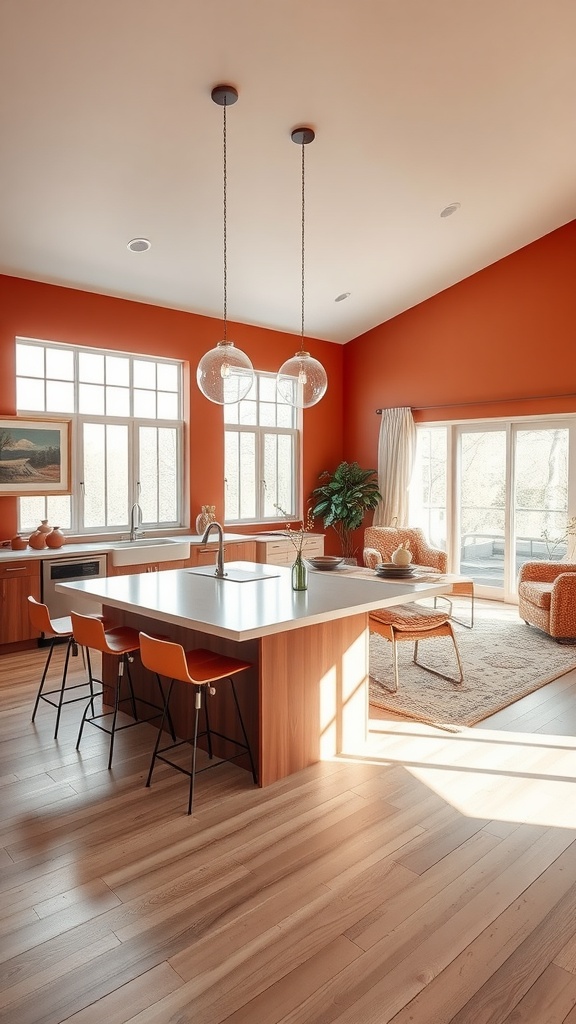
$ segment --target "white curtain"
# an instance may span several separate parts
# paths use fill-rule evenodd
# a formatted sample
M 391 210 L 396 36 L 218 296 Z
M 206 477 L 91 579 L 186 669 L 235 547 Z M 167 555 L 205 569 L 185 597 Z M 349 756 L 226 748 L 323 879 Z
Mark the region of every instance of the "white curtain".
M 396 525 L 400 527 L 408 526 L 409 498 L 409 487 L 414 461 L 416 441 L 416 429 L 410 408 L 391 408 L 382 410 L 378 454 L 378 471 L 379 489 L 383 499 L 374 513 L 374 525 L 383 526 Z

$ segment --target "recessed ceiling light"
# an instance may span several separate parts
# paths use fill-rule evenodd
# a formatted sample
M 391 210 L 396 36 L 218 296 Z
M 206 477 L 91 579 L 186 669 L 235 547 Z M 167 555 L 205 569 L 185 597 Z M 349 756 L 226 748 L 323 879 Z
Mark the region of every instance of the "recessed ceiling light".
M 336 302 L 340 302 L 346 299 L 350 296 L 351 292 L 344 292 L 337 296 L 334 301 Z
M 143 252 L 147 251 L 151 249 L 151 243 L 148 239 L 144 238 L 135 238 L 130 241 L 127 245 L 128 250 L 132 252 Z
M 440 216 L 441 218 L 445 218 L 449 217 L 460 209 L 461 205 L 459 202 L 453 202 L 447 206 L 441 211 Z

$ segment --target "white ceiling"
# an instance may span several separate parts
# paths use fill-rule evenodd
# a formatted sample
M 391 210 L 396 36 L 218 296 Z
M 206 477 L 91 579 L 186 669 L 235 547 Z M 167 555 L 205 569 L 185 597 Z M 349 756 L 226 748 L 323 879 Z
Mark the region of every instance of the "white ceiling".
M 576 217 L 576 0 L 205 0 L 1 0 L 0 9 L 0 270 L 5 273 L 222 317 L 222 110 L 209 97 L 214 84 L 230 82 L 239 90 L 239 102 L 228 111 L 228 318 L 297 333 L 300 327 L 300 148 L 290 141 L 291 128 L 305 123 L 316 129 L 316 141 L 306 148 L 306 335 L 345 342 Z M 150 252 L 132 255 L 125 246 L 140 235 L 152 240 Z M 439 214 L 452 201 L 462 206 L 450 219 Z M 351 292 L 347 301 L 334 302 L 341 292 Z

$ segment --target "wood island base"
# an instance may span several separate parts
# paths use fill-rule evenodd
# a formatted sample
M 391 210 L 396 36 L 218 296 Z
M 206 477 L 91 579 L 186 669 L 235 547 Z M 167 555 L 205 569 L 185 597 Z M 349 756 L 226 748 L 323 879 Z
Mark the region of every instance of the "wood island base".
M 322 759 L 327 759 L 355 746 L 366 737 L 368 724 L 368 615 L 363 613 L 281 632 L 242 642 L 233 641 L 165 622 L 155 623 L 149 617 L 104 606 L 104 613 L 115 621 L 149 633 L 154 632 L 181 643 L 186 649 L 202 647 L 251 662 L 254 668 L 235 678 L 240 704 L 256 764 L 259 786 L 267 786 Z M 216 684 L 216 695 L 210 698 L 210 719 L 214 728 L 228 735 L 242 738 L 227 684 Z M 174 689 L 171 707 L 176 733 L 180 739 L 190 737 L 192 730 L 193 702 L 189 686 L 179 683 Z M 131 667 L 136 694 L 157 701 L 157 684 L 136 657 Z M 102 673 L 105 684 L 115 680 L 116 660 L 105 656 Z M 220 741 L 220 747 L 215 747 L 216 756 L 231 756 L 237 749 Z M 248 757 L 244 755 L 235 762 L 249 770 Z

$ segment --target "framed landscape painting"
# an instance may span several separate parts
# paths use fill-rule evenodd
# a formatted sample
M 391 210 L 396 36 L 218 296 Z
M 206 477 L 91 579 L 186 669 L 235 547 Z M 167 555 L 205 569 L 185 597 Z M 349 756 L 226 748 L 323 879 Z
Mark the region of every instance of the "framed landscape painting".
M 0 417 L 0 495 L 24 496 L 32 495 L 69 494 L 71 490 L 71 420 L 32 419 L 21 417 Z

